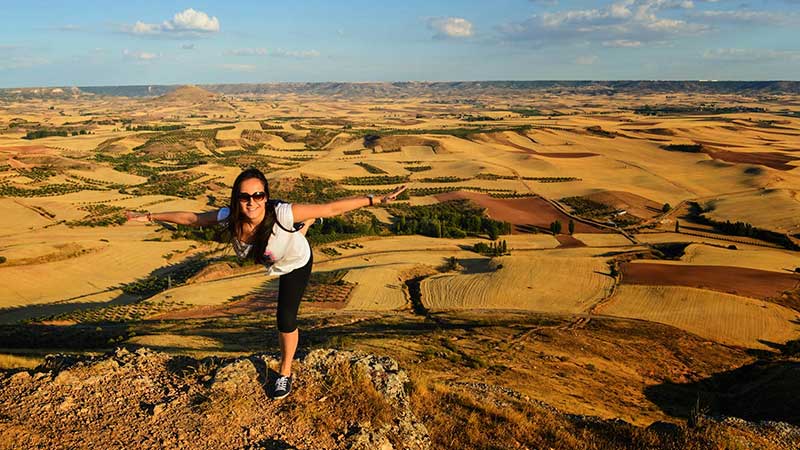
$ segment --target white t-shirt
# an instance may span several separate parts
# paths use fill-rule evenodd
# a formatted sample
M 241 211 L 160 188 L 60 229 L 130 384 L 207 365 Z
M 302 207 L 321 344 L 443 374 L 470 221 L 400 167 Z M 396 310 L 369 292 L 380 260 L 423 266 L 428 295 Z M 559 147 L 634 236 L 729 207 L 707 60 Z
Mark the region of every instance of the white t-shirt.
M 268 275 L 282 275 L 304 266 L 308 263 L 311 255 L 310 245 L 303 234 L 299 232 L 287 232 L 277 223 L 273 225 L 273 233 L 269 238 L 265 253 L 267 259 L 274 262 L 268 266 Z M 279 203 L 275 206 L 276 220 L 288 230 L 293 230 L 294 220 L 290 203 Z M 241 258 L 247 257 L 253 245 L 240 243 L 236 241 L 234 245 L 237 255 Z M 221 222 L 225 221 L 231 213 L 228 207 L 222 207 L 217 214 L 217 220 Z

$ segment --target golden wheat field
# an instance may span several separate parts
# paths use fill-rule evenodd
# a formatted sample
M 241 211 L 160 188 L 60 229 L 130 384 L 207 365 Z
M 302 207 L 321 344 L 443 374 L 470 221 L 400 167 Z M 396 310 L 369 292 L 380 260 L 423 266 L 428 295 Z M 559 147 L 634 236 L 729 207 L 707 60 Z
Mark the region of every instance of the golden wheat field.
M 554 313 L 578 313 L 585 312 L 610 292 L 614 280 L 609 276 L 602 273 L 608 269 L 603 259 L 555 256 L 542 257 L 526 256 L 499 257 L 487 265 L 485 272 L 435 276 L 424 281 L 421 286 L 423 303 L 428 309 L 518 309 Z
M 769 348 L 767 343 L 780 343 L 795 338 L 800 330 L 797 322 L 800 317 L 796 311 L 765 301 L 694 288 L 669 286 L 647 286 L 625 285 L 619 287 L 610 301 L 600 308 L 600 313 L 615 316 L 632 318 L 656 322 L 674 326 L 710 340 L 731 345 L 758 348 Z

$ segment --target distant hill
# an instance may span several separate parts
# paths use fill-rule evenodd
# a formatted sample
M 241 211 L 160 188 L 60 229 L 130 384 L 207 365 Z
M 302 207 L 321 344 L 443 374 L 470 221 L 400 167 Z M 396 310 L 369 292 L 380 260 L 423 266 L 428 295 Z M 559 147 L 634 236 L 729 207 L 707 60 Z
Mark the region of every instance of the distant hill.
M 145 85 L 135 86 L 98 86 L 78 87 L 81 93 L 99 95 L 132 97 L 163 96 L 173 93 L 173 99 L 195 101 L 201 98 L 207 100 L 214 94 L 242 95 L 253 94 L 298 94 L 343 97 L 395 98 L 412 97 L 440 97 L 457 96 L 467 101 L 466 97 L 481 95 L 522 95 L 540 93 L 568 94 L 575 93 L 594 95 L 678 93 L 759 95 L 800 94 L 800 81 L 658 81 L 640 80 L 618 81 L 574 81 L 542 80 L 538 81 L 467 81 L 437 82 L 385 82 L 351 83 L 331 82 L 303 83 L 220 84 L 193 86 Z M 0 98 L 40 97 L 44 95 L 53 95 L 52 88 L 26 88 L 22 89 L 0 89 Z
M 200 103 L 216 99 L 218 95 L 196 86 L 190 85 L 186 85 L 173 90 L 163 95 L 159 96 L 156 100 L 165 103 L 173 103 L 177 102 L 182 103 Z
M 686 93 L 772 95 L 782 93 L 795 94 L 800 93 L 800 82 L 792 81 L 726 81 L 720 82 L 688 81 L 504 81 L 430 82 L 356 83 L 293 83 L 204 85 L 210 91 L 233 95 L 250 94 L 278 94 L 291 93 L 351 97 L 383 97 L 468 96 L 494 94 L 516 94 L 544 92 L 563 94 L 578 93 L 601 95 L 613 95 L 617 93 L 636 94 L 665 93 Z

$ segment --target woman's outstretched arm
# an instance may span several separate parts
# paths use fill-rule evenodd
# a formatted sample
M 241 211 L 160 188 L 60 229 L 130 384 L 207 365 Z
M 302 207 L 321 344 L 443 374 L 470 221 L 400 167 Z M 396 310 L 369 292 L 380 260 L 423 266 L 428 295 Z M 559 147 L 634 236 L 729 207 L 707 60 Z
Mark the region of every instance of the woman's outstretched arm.
M 139 213 L 130 211 L 126 211 L 126 216 L 128 221 L 139 222 L 145 222 L 159 221 L 172 223 L 180 225 L 193 226 L 209 226 L 217 224 L 218 210 L 201 213 L 197 213 L 184 211 L 149 213 Z
M 339 200 L 323 204 L 292 204 L 292 213 L 295 222 L 302 222 L 312 218 L 323 217 L 333 217 L 344 213 L 353 210 L 373 204 L 385 204 L 393 200 L 406 189 L 406 186 L 401 186 L 390 193 L 382 196 L 375 196 L 371 202 L 368 196 L 362 196 Z

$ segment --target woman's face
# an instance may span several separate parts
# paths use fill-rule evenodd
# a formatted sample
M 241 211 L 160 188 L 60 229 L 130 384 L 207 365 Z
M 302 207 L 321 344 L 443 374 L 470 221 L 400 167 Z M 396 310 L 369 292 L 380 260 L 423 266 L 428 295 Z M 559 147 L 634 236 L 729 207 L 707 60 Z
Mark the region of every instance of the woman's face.
M 264 184 L 258 178 L 250 178 L 242 182 L 239 189 L 239 199 L 242 214 L 254 223 L 259 223 L 264 218 L 265 212 L 265 206 L 267 201 Z

